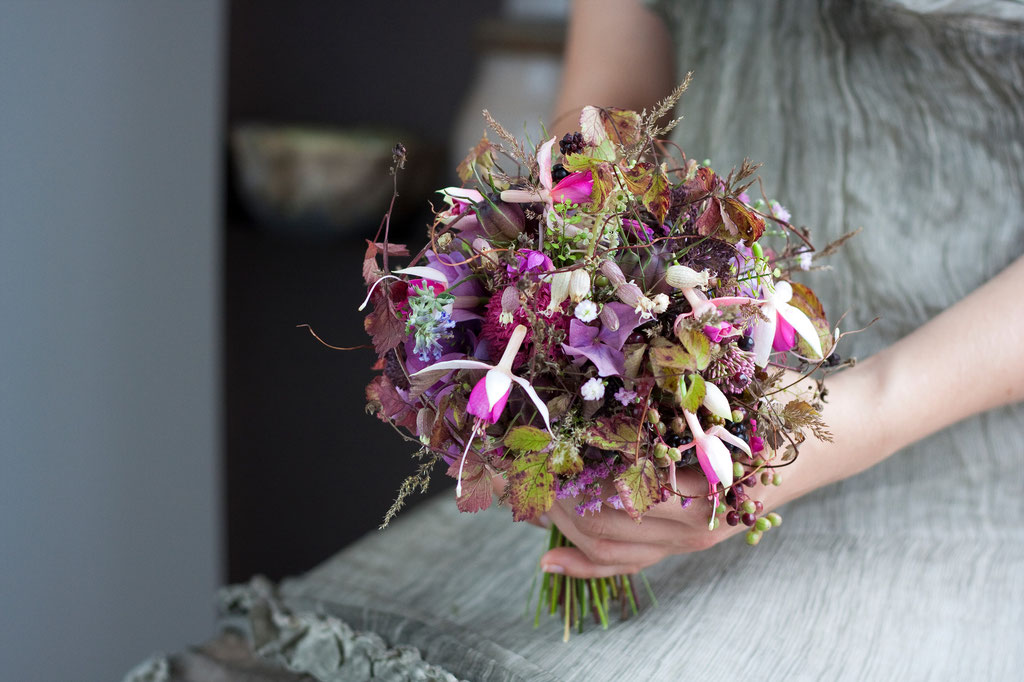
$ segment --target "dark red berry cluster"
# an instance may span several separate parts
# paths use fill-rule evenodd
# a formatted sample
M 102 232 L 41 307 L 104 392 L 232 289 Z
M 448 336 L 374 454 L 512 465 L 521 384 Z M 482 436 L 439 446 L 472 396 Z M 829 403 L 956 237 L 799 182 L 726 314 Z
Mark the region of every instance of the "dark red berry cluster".
M 579 131 L 574 133 L 566 134 L 559 142 L 559 148 L 562 155 L 577 153 L 581 153 L 586 146 L 582 135 Z

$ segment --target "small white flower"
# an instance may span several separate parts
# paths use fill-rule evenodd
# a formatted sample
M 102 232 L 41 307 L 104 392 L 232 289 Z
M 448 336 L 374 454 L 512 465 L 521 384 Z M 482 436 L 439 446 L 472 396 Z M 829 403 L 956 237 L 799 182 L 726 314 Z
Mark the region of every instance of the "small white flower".
M 575 317 L 583 322 L 590 322 L 597 318 L 599 313 L 597 305 L 592 300 L 581 300 L 576 306 L 574 312 Z
M 667 311 L 670 301 L 669 297 L 663 293 L 659 293 L 653 297 L 652 301 L 653 305 L 651 310 L 655 314 L 659 315 Z
M 593 377 L 583 384 L 580 390 L 582 397 L 586 400 L 591 400 L 595 401 L 603 399 L 605 392 L 605 383 L 599 377 Z
M 809 269 L 812 265 L 813 253 L 810 251 L 804 251 L 799 254 L 799 265 L 800 269 L 805 271 Z

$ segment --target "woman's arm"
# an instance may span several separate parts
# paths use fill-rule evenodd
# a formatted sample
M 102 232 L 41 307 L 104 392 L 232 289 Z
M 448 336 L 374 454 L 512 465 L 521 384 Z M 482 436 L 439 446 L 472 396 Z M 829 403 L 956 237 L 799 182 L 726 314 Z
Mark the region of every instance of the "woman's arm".
M 573 0 L 561 87 L 550 124 L 551 131 L 560 138 L 564 133 L 578 130 L 579 111 L 586 105 L 613 106 L 638 111 L 649 108 L 666 95 L 676 86 L 674 59 L 671 37 L 661 19 L 638 0 Z
M 832 444 L 807 439 L 795 464 L 786 468 L 785 486 L 765 488 L 764 506 L 769 510 L 823 486 L 867 469 L 905 446 L 981 411 L 1024 400 L 1024 256 L 990 281 L 900 341 L 829 380 L 829 399 L 823 415 L 835 438 Z M 722 526 L 713 533 L 706 529 L 710 503 L 694 504 L 684 510 L 674 500 L 656 507 L 637 525 L 623 512 L 607 509 L 592 517 L 578 518 L 570 504 L 555 504 L 549 516 L 580 549 L 561 548 L 549 551 L 542 559 L 543 569 L 586 578 L 634 572 L 674 554 L 704 549 L 746 528 Z M 700 494 L 703 485 L 698 473 L 686 478 L 689 493 Z

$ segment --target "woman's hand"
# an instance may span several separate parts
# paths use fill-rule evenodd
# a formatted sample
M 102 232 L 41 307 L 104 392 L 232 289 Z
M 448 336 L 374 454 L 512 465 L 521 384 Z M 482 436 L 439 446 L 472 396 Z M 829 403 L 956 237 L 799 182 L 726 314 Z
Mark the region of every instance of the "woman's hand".
M 681 493 L 694 498 L 685 509 L 677 497 L 656 505 L 637 523 L 623 511 L 605 507 L 599 513 L 582 517 L 575 513 L 573 500 L 559 500 L 546 515 L 576 547 L 551 549 L 541 559 L 541 570 L 585 578 L 634 573 L 673 555 L 703 550 L 748 529 L 744 524 L 730 526 L 722 521 L 714 531 L 707 528 L 712 511 L 705 478 L 696 470 L 678 470 L 677 481 Z M 870 410 L 864 409 L 868 396 L 862 392 L 871 385 L 860 380 L 858 367 L 832 378 L 829 383 L 830 401 L 823 416 L 836 435 L 836 443 L 825 443 L 810 437 L 800 446 L 800 455 L 792 464 L 780 469 L 784 479 L 782 487 L 758 485 L 750 490 L 751 498 L 762 502 L 764 514 L 786 502 L 827 483 L 862 469 L 857 444 L 869 442 L 844 436 L 857 431 Z M 782 402 L 807 396 L 811 383 L 807 379 L 776 397 Z

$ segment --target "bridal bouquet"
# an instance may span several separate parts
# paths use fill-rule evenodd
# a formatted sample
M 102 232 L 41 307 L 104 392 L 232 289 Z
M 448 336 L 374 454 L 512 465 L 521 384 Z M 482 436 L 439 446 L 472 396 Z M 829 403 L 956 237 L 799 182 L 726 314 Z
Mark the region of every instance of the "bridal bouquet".
M 571 500 L 578 515 L 598 513 L 605 506 L 626 511 L 638 523 L 654 504 L 691 504 L 677 485 L 677 471 L 691 468 L 706 479 L 710 526 L 745 524 L 750 545 L 781 520 L 776 513 L 763 514 L 756 487 L 781 483 L 779 469 L 795 457 L 806 433 L 829 439 L 816 407 L 820 398 L 780 400 L 796 369 L 805 374 L 836 364 L 835 341 L 819 301 L 808 287 L 790 280 L 792 271 L 809 268 L 816 255 L 804 230 L 793 227 L 787 210 L 767 197 L 751 200 L 756 167 L 747 161 L 726 176 L 659 141 L 676 124 L 659 125 L 685 87 L 685 83 L 650 113 L 586 106 L 576 132 L 528 150 L 485 112 L 501 143 L 483 139 L 457 169 L 464 185 L 443 189 L 427 246 L 415 256 L 387 239 L 387 215 L 375 240 L 369 242 L 362 269 L 372 310 L 364 321 L 378 356 L 377 375 L 366 389 L 369 410 L 418 444 L 419 471 L 405 482 L 385 524 L 414 488 L 425 488 L 431 467 L 442 461 L 456 484 L 456 505 L 466 513 L 491 506 L 496 478 L 516 521 L 535 519 L 559 500 Z M 605 625 L 612 597 L 635 606 L 635 594 L 627 576 L 595 582 L 545 575 L 541 601 L 564 609 L 567 629 L 589 610 Z M 569 543 L 554 529 L 550 546 Z M 398 146 L 394 173 L 402 166 L 404 150 Z

